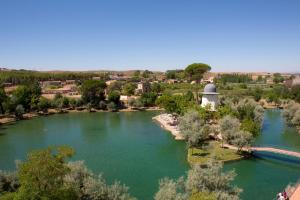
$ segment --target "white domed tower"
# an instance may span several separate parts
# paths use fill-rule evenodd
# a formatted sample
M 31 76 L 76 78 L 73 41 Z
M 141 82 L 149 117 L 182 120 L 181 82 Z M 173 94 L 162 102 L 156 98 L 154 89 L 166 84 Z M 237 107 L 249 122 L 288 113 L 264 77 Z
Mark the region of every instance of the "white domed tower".
M 210 105 L 211 110 L 214 111 L 215 111 L 218 105 L 218 94 L 220 93 L 217 93 L 216 87 L 213 83 L 209 83 L 204 87 L 204 91 L 201 93 L 203 94 L 202 99 L 201 106 L 203 107 L 207 107 L 205 106 Z

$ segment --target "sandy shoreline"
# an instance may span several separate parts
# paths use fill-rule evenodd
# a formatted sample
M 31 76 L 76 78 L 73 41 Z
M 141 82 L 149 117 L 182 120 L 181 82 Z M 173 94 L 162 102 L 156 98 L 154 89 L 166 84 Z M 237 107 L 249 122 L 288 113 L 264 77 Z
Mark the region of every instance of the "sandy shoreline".
M 181 134 L 179 130 L 178 125 L 171 125 L 172 121 L 172 117 L 168 114 L 161 114 L 151 118 L 156 121 L 160 124 L 162 128 L 170 132 L 175 138 L 175 140 L 184 140 L 184 138 Z

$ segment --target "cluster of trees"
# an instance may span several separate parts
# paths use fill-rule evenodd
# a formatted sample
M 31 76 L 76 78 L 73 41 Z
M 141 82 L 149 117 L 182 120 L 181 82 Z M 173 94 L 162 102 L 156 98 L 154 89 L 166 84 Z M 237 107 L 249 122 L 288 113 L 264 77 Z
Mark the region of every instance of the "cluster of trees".
M 271 87 L 272 88 L 265 89 L 258 87 L 256 87 L 253 89 L 250 88 L 248 94 L 254 97 L 255 100 L 258 101 L 263 98 L 267 100 L 267 102 L 274 102 L 274 103 L 279 105 L 280 104 L 282 100 L 287 100 L 289 99 L 294 100 L 298 102 L 300 102 L 300 85 L 296 85 L 289 88 L 287 86 L 278 84 Z
M 206 72 L 211 70 L 211 66 L 208 65 L 203 63 L 195 63 L 188 65 L 185 69 L 185 73 L 189 81 L 196 81 L 196 83 L 199 83 L 203 77 L 203 74 Z
M 193 199 L 214 200 L 238 200 L 240 194 L 242 190 L 237 187 L 232 185 L 231 183 L 234 179 L 235 175 L 234 171 L 225 172 L 227 173 L 222 172 L 222 164 L 213 159 L 204 166 L 195 165 L 189 170 L 187 174 L 187 178 L 182 177 L 176 180 L 166 178 L 159 180 L 159 191 L 155 195 L 154 200 L 189 200 Z
M 202 118 L 201 118 L 199 113 L 195 110 L 191 110 L 187 112 L 183 116 L 179 118 L 179 128 L 181 133 L 184 137 L 186 139 L 188 148 L 198 147 L 202 148 L 206 148 L 204 147 L 208 145 L 207 140 L 211 131 L 211 126 Z
M 27 112 L 38 108 L 38 105 L 41 94 L 41 89 L 38 83 L 33 83 L 29 84 L 20 86 L 14 91 L 13 92 L 11 96 L 9 96 L 5 93 L 4 86 L 0 87 L 0 105 L 1 113 L 3 114 L 7 112 L 11 113 L 15 113 L 16 117 L 20 118 L 24 112 Z
M 252 81 L 252 79 L 250 75 L 246 74 L 222 74 L 217 80 L 217 81 L 223 83 L 221 84 L 232 83 L 248 83 Z
M 6 82 L 14 84 L 12 85 L 26 84 L 34 82 L 52 80 L 58 80 L 62 81 L 69 80 L 85 80 L 90 79 L 95 76 L 101 77 L 104 79 L 108 79 L 108 75 L 107 73 L 103 73 L 99 74 L 100 73 L 79 72 L 44 72 L 25 70 L 13 70 L 9 71 L 1 71 L 0 76 L 0 83 L 4 83 Z
M 261 127 L 263 111 L 260 106 L 256 104 L 254 105 L 252 101 L 243 101 L 236 103 L 238 104 L 229 108 L 225 108 L 221 109 L 222 114 L 216 112 L 212 112 L 204 108 L 200 108 L 196 110 L 191 110 L 187 112 L 181 117 L 179 119 L 179 127 L 180 131 L 185 138 L 186 139 L 188 148 L 194 148 L 192 147 L 202 148 L 202 149 L 207 147 L 209 143 L 208 143 L 210 134 L 213 135 L 217 135 L 219 131 L 222 136 L 222 141 L 227 143 L 238 147 L 238 151 L 241 151 L 243 147 L 250 145 L 253 139 L 253 137 L 259 133 Z M 209 122 L 216 118 L 220 119 L 217 127 Z
M 194 63 L 189 65 L 183 70 L 170 70 L 166 71 L 166 78 L 170 79 L 174 79 L 181 80 L 186 79 L 189 81 L 195 81 L 198 83 L 200 82 L 203 77 L 203 74 L 206 72 L 211 70 L 211 66 L 208 65 L 203 63 Z
M 276 83 L 282 83 L 284 81 L 284 77 L 282 77 L 280 73 L 274 73 L 273 76 L 273 82 Z
M 258 135 L 261 129 L 264 111 L 264 110 L 261 105 L 260 105 L 252 99 L 245 98 L 240 100 L 236 99 L 233 99 L 228 98 L 224 99 L 220 99 L 222 100 L 220 102 L 221 104 L 218 109 L 218 117 L 221 118 L 225 117 L 226 115 L 230 115 L 236 118 L 240 121 L 241 125 L 241 129 L 249 132 L 254 136 Z
M 251 146 L 250 145 L 253 139 L 253 135 L 249 132 L 244 130 L 241 130 L 241 125 L 238 119 L 229 115 L 227 115 L 220 120 L 220 131 L 222 134 L 222 140 L 231 145 L 238 147 L 238 151 L 241 151 L 243 147 L 247 146 Z
M 72 200 L 76 199 L 81 200 L 133 200 L 136 199 L 128 193 L 128 187 L 117 181 L 111 185 L 107 184 L 101 175 L 96 175 L 86 168 L 86 167 L 82 161 L 72 162 L 67 162 L 67 159 L 73 155 L 74 151 L 68 147 L 58 147 L 34 151 L 28 154 L 27 159 L 23 162 L 17 164 L 17 172 L 6 172 L 0 171 L 0 200 L 28 200 L 32 199 L 55 200 Z
M 169 113 L 176 113 L 182 115 L 190 109 L 197 106 L 194 98 L 194 94 L 190 91 L 189 90 L 186 94 L 182 95 L 178 95 L 164 94 L 157 99 L 155 104 L 163 108 Z
M 298 127 L 300 126 L 300 106 L 299 104 L 294 102 L 290 102 L 290 104 L 285 108 L 283 112 L 283 116 L 287 119 L 288 122 Z
M 185 78 L 185 74 L 184 70 L 167 70 L 165 76 L 166 74 L 166 78 L 168 79 L 172 79 L 183 80 Z

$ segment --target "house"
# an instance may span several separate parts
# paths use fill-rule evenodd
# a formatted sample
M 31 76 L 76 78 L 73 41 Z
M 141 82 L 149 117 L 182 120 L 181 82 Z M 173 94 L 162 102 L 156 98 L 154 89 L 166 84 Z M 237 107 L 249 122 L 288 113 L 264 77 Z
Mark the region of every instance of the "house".
M 118 81 L 116 80 L 110 80 L 105 82 L 107 86 L 108 86 Z
M 137 84 L 137 87 L 135 91 L 136 94 L 140 94 L 150 92 L 151 88 L 151 86 L 149 82 L 141 82 Z
M 41 82 L 40 83 L 41 87 L 48 87 L 53 86 L 62 87 L 62 81 L 43 81 Z
M 209 77 L 201 79 L 201 83 L 213 83 L 214 81 L 214 77 L 212 76 L 210 77 Z
M 133 96 L 121 95 L 120 97 L 120 101 L 125 107 L 129 107 L 129 104 L 130 100 L 135 100 L 139 98 L 138 96 Z
M 76 82 L 76 80 L 66 80 L 64 84 L 68 85 L 73 84 L 77 83 Z
M 284 84 L 288 87 L 292 87 L 298 85 L 300 85 L 300 75 L 296 75 L 293 79 L 288 79 L 284 81 Z
M 169 79 L 168 78 L 167 83 L 170 84 L 178 83 L 178 80 L 176 79 Z

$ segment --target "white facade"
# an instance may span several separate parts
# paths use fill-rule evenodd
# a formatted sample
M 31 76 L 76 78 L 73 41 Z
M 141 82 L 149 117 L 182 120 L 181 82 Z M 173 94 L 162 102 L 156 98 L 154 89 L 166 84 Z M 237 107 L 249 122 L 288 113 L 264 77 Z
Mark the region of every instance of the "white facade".
M 203 94 L 202 98 L 201 107 L 205 107 L 209 105 L 210 105 L 210 109 L 213 111 L 215 111 L 218 105 L 218 94 Z
M 203 96 L 202 97 L 202 101 L 201 106 L 204 107 L 210 106 L 210 110 L 213 111 L 215 111 L 217 109 L 218 103 L 218 94 L 216 88 L 216 87 L 213 83 L 209 83 L 204 87 L 204 91 L 202 92 Z

